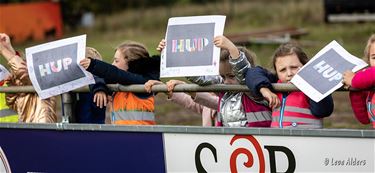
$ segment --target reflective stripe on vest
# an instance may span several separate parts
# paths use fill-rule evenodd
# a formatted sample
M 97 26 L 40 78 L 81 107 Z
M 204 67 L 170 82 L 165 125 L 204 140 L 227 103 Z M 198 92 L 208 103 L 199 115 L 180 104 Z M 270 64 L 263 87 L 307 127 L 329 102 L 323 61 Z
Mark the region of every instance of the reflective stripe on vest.
M 17 113 L 11 109 L 7 108 L 9 109 L 6 108 L 5 109 L 1 109 L 0 112 L 0 118 L 8 116 L 17 115 Z
M 290 127 L 291 128 L 322 128 L 323 126 L 322 119 L 316 118 L 311 112 L 310 107 L 307 96 L 300 92 L 293 92 L 286 96 L 282 97 L 282 93 L 278 93 L 279 100 L 282 100 L 282 106 L 274 110 L 272 114 L 272 120 L 271 127 L 278 128 Z
M 285 116 L 283 119 L 283 123 L 284 123 L 290 126 L 295 127 L 299 127 L 308 125 L 317 128 L 321 128 L 322 126 L 322 121 L 319 119 L 311 119 L 295 117 Z M 279 122 L 279 116 L 273 116 L 272 119 L 273 122 Z
M 130 111 L 121 111 L 119 112 L 112 112 L 114 113 L 116 118 L 115 121 L 118 120 L 139 120 L 154 121 L 155 119 L 154 113 L 150 112 L 146 112 Z
M 272 117 L 272 113 L 269 111 L 263 111 L 259 112 L 248 112 L 246 113 L 247 121 L 250 123 L 256 122 L 269 121 Z
M 310 115 L 308 116 L 313 116 L 310 109 L 297 107 L 293 106 L 285 106 L 283 111 L 285 112 L 285 111 L 298 113 L 305 114 Z M 279 112 L 280 110 L 280 106 L 279 108 L 277 108 L 273 111 Z
M 117 124 L 134 125 L 148 125 L 155 124 L 154 105 L 154 98 L 155 97 L 151 96 L 145 99 L 137 97 L 134 93 L 128 92 L 117 92 L 114 97 L 113 105 L 112 116 L 113 123 Z

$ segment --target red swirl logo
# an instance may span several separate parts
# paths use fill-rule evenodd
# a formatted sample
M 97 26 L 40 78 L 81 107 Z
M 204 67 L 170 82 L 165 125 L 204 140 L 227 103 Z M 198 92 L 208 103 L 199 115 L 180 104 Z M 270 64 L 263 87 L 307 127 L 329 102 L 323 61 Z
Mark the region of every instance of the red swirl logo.
M 264 155 L 262 151 L 261 147 L 258 141 L 251 135 L 235 135 L 230 142 L 230 145 L 233 145 L 234 142 L 239 139 L 246 139 L 251 142 L 257 153 L 259 162 L 259 173 L 264 173 L 265 171 L 265 162 Z M 230 158 L 230 168 L 232 173 L 237 173 L 237 157 L 241 154 L 242 154 L 246 155 L 248 159 L 247 162 L 244 162 L 244 166 L 248 168 L 250 168 L 253 166 L 254 162 L 254 158 L 252 154 L 248 149 L 244 148 L 239 148 L 235 150 L 234 150 Z

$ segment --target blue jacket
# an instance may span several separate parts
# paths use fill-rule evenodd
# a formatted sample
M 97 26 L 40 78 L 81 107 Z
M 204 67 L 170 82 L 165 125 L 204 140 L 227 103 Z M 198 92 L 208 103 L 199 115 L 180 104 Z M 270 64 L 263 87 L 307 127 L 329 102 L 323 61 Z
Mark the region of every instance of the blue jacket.
M 261 88 L 265 87 L 270 89 L 270 90 L 274 92 L 272 85 L 272 83 L 277 83 L 278 79 L 276 75 L 273 74 L 267 70 L 259 66 L 256 67 L 247 69 L 246 80 L 246 84 L 250 91 L 257 96 L 262 96 L 260 92 L 259 92 Z M 331 95 L 329 95 L 319 102 L 314 101 L 309 98 L 310 109 L 313 115 L 317 117 L 317 118 L 321 118 L 329 116 L 332 114 L 334 106 L 333 99 Z M 290 93 L 284 92 L 286 93 L 282 93 L 283 95 L 287 95 Z
M 96 76 L 94 76 L 95 82 L 95 84 L 89 85 L 90 91 L 89 93 L 78 93 L 77 96 L 78 96 L 77 101 L 75 105 L 75 115 L 77 123 L 85 123 L 100 124 L 104 124 L 105 122 L 105 117 L 106 107 L 101 108 L 97 106 L 95 102 L 93 102 L 94 94 L 99 91 L 103 91 L 107 94 L 109 94 L 109 91 L 104 80 L 103 79 Z

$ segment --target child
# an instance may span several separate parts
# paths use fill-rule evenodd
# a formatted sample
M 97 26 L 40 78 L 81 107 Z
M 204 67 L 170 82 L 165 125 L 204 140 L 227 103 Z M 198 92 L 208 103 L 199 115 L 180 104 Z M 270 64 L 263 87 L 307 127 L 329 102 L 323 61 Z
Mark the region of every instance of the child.
M 117 47 L 112 65 L 106 63 L 95 59 L 87 58 L 81 60 L 80 64 L 88 71 L 95 75 L 104 79 L 106 83 L 112 84 L 116 84 L 116 83 L 124 85 L 135 84 L 144 84 L 149 80 L 159 80 L 160 57 L 150 57 L 148 52 L 142 44 L 134 42 L 125 42 Z M 113 98 L 112 122 L 115 124 L 132 125 L 155 125 L 154 108 L 154 96 L 149 93 L 115 92 Z
M 203 92 L 199 92 L 195 94 L 194 98 L 188 94 L 182 92 L 174 93 L 172 92 L 175 86 L 176 85 L 181 84 L 185 84 L 185 82 L 177 80 L 171 80 L 167 82 L 166 83 L 169 92 L 168 93 L 168 100 L 172 101 L 180 105 L 184 106 L 184 107 L 202 115 L 202 126 L 207 126 L 205 127 L 213 126 L 212 120 L 216 117 L 217 112 L 216 111 L 218 99 L 218 97 L 209 93 Z M 151 93 L 151 89 L 153 85 L 163 84 L 162 83 L 161 81 L 153 80 L 149 80 L 149 81 L 145 83 L 145 90 L 150 93 Z M 202 105 L 196 102 L 204 102 L 209 105 L 213 105 L 215 106 L 207 107 Z
M 343 74 L 343 81 L 345 85 L 350 86 L 354 88 L 361 89 L 370 89 L 375 87 L 375 34 L 372 34 L 367 43 L 364 53 L 365 57 L 368 61 L 371 67 L 368 68 L 355 74 L 349 70 Z M 375 128 L 375 102 L 374 91 L 350 91 L 350 97 L 352 108 L 354 112 L 355 116 L 361 123 L 365 124 L 372 123 L 372 127 Z
M 271 83 L 290 83 L 290 81 L 302 66 L 308 62 L 308 58 L 301 48 L 292 44 L 283 44 L 275 51 L 272 63 L 277 76 L 276 76 L 261 67 L 249 68 L 246 75 L 246 84 L 255 95 L 261 95 L 270 102 L 270 106 L 273 108 L 272 117 L 272 122 L 271 127 L 276 128 L 323 128 L 322 118 L 330 115 L 333 111 L 333 100 L 331 94 L 317 103 L 310 99 L 302 92 L 277 92 L 276 95 L 271 91 L 272 87 Z M 280 102 L 281 100 L 281 105 L 279 108 Z
M 255 97 L 249 93 L 237 92 L 223 92 L 219 94 L 217 126 L 234 127 L 269 127 L 271 122 L 271 114 L 270 109 L 265 105 L 268 105 L 264 99 L 260 97 Z M 193 82 L 201 85 L 218 84 L 222 83 L 227 84 L 244 84 L 245 80 L 245 73 L 248 68 L 252 68 L 254 65 L 254 60 L 255 56 L 250 53 L 249 51 L 244 48 L 238 48 L 228 39 L 224 36 L 218 36 L 214 38 L 214 45 L 221 48 L 220 63 L 219 72 L 220 70 L 220 76 L 212 76 L 190 77 L 188 79 Z
M 105 118 L 107 99 L 108 87 L 107 89 L 106 84 L 103 79 L 98 77 L 94 76 L 95 80 L 95 84 L 89 85 L 90 91 L 89 93 L 77 93 L 77 101 L 75 105 L 75 114 L 77 123 L 84 123 L 101 124 L 105 124 Z M 93 48 L 89 47 L 86 47 L 86 58 L 96 59 L 101 61 L 102 58 L 99 52 Z
M 45 123 L 53 123 L 57 122 L 55 97 L 51 97 L 47 99 L 42 99 L 35 93 L 17 93 L 13 94 L 7 94 L 7 103 L 12 110 L 16 110 L 19 115 L 19 121 L 22 122 Z M 7 60 L 10 67 L 12 76 L 9 82 L 9 86 L 18 86 L 31 85 L 27 70 L 26 63 L 14 50 L 12 46 L 8 35 L 0 33 L 0 52 L 5 58 Z

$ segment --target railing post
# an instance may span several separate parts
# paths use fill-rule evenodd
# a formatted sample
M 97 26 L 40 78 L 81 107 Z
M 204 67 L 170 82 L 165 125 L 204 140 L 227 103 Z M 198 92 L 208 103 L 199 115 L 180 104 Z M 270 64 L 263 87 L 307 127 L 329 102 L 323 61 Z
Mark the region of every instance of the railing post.
M 69 93 L 64 93 L 61 95 L 62 99 L 62 123 L 69 123 L 71 119 L 72 121 L 73 115 L 73 104 L 72 93 L 68 92 Z

